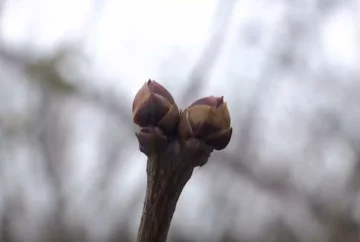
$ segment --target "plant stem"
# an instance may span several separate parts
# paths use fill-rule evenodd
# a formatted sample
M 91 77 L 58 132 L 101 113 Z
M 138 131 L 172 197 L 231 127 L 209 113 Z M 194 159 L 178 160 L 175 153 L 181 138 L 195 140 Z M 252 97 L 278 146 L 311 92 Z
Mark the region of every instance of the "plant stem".
M 176 208 L 177 202 L 183 189 L 188 181 L 191 177 L 193 171 L 196 166 L 205 164 L 208 159 L 210 151 L 201 150 L 201 152 L 192 153 L 187 147 L 181 147 L 177 140 L 168 145 L 166 150 L 157 155 L 149 156 L 147 163 L 147 187 L 143 210 L 137 240 L 139 242 L 165 242 L 166 240 L 172 218 Z

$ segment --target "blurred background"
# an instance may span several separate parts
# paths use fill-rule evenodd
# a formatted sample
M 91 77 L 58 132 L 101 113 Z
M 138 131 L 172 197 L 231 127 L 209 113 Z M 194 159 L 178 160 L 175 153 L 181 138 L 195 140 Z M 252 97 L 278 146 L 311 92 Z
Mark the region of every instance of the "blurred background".
M 226 150 L 214 153 L 206 166 L 196 169 L 180 198 L 169 233 L 169 241 L 310 242 L 360 241 L 360 0 L 216 0 L 156 0 L 152 1 L 88 0 L 0 0 L 0 234 L 2 242 L 120 242 L 135 241 L 144 199 L 146 183 L 146 157 L 139 151 L 132 124 L 131 103 L 136 92 L 150 77 L 170 90 L 180 106 L 184 108 L 197 98 L 209 95 L 224 95 L 232 115 L 233 138 Z

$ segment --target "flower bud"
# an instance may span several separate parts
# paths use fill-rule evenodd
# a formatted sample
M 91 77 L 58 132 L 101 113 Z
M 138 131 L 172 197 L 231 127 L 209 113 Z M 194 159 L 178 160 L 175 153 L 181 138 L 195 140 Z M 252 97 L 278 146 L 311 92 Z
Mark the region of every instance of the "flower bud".
M 179 110 L 172 96 L 163 86 L 156 82 L 149 79 L 140 89 L 135 96 L 133 103 L 132 109 L 133 115 L 133 122 L 141 127 L 147 127 L 152 126 L 161 128 L 164 132 L 168 133 L 172 131 L 176 126 L 179 118 Z
M 178 128 L 179 130 L 179 136 L 183 139 L 188 139 L 192 137 L 202 140 L 208 145 L 212 146 L 217 150 L 221 150 L 225 148 L 230 141 L 232 135 L 232 131 L 229 112 L 226 104 L 223 100 L 223 97 L 217 97 L 211 96 L 209 97 L 202 98 L 196 101 L 183 111 L 181 115 Z
M 140 151 L 149 156 L 155 152 L 163 149 L 167 144 L 167 138 L 163 133 L 158 127 L 145 127 L 147 128 L 142 128 L 139 133 L 138 131 L 136 134 L 137 139 L 138 137 L 139 147 Z

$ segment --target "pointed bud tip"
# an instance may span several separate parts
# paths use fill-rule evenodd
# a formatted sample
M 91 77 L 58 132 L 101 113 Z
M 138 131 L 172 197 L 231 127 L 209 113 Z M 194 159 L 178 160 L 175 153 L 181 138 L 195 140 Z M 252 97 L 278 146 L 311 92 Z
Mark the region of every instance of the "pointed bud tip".
M 190 105 L 190 107 L 197 105 L 205 105 L 213 107 L 218 107 L 224 103 L 224 96 L 217 97 L 215 96 L 209 96 L 207 97 L 201 98 L 197 100 Z
M 150 87 L 153 85 L 160 85 L 160 84 L 153 80 L 149 78 L 148 81 L 145 82 L 144 86 L 147 86 L 149 89 L 150 91 Z
M 218 107 L 224 103 L 224 96 L 221 96 L 216 98 L 217 100 L 217 107 Z
M 154 80 L 150 79 L 148 79 L 147 83 L 146 81 L 147 86 L 152 86 L 150 85 L 154 84 L 157 85 L 155 84 L 159 85 L 161 85 Z
M 149 90 L 149 92 L 159 95 L 165 98 L 171 103 L 175 103 L 174 99 L 169 91 L 163 86 L 157 82 L 153 80 L 149 79 L 146 84 Z

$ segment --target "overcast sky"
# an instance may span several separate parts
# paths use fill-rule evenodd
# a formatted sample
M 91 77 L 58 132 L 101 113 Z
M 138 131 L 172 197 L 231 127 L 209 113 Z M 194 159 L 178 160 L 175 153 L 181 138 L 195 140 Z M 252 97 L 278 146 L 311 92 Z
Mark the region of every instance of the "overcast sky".
M 11 46 L 26 44 L 30 41 L 41 51 L 50 50 L 55 46 L 65 40 L 81 38 L 84 34 L 88 36 L 85 49 L 89 52 L 101 76 L 109 77 L 114 82 L 104 84 L 114 87 L 118 86 L 125 87 L 134 95 L 140 85 L 148 78 L 158 79 L 164 62 L 170 58 L 168 53 L 181 56 L 189 66 L 184 68 L 185 73 L 197 59 L 210 35 L 212 30 L 211 21 L 218 3 L 214 0 L 182 1 L 178 0 L 132 1 L 116 1 L 62 0 L 33 0 L 31 1 L 8 1 L 1 28 L 4 41 Z M 342 8 L 336 8 L 334 14 L 329 15 L 320 32 L 324 57 L 333 64 L 355 69 L 360 60 L 358 40 L 359 36 L 358 30 L 359 18 L 356 14 L 360 4 L 357 0 L 358 6 L 353 4 Z M 282 15 L 286 9 L 282 1 L 257 1 L 243 0 L 237 2 L 223 54 L 225 59 L 234 44 L 235 29 L 248 27 L 254 21 L 262 27 L 262 37 L 266 43 L 271 38 L 282 19 Z M 259 54 L 255 51 L 250 52 L 244 48 L 244 58 L 247 62 L 257 58 Z M 218 78 L 223 70 L 219 69 L 211 78 L 214 88 L 219 86 Z M 94 17 L 94 10 L 98 12 L 96 23 L 91 29 L 87 28 L 90 18 Z M 299 8 L 306 6 L 303 11 L 311 12 L 313 8 L 311 0 Z M 118 79 L 131 81 L 119 82 Z M 159 80 L 163 82 L 172 82 L 167 80 Z

